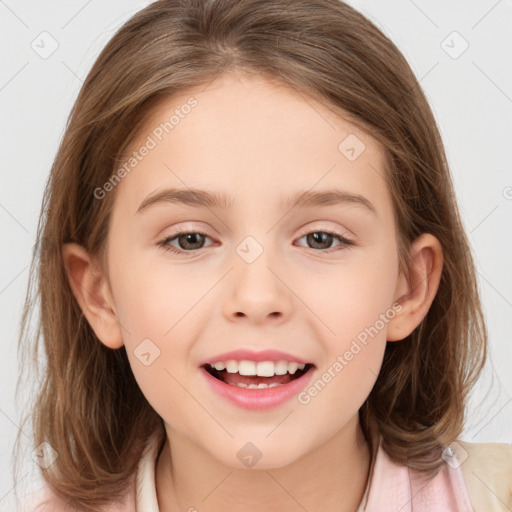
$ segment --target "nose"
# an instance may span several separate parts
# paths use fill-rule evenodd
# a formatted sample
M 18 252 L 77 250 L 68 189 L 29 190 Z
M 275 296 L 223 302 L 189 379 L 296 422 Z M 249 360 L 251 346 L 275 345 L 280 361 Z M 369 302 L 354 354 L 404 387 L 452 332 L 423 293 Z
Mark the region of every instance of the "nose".
M 272 262 L 265 251 L 255 261 L 249 263 L 240 258 L 230 276 L 230 287 L 223 306 L 223 312 L 230 321 L 243 320 L 255 324 L 262 324 L 266 322 L 281 323 L 287 320 L 291 316 L 293 304 L 293 294 L 286 282 L 286 276 L 279 265 L 275 263 L 275 258 Z

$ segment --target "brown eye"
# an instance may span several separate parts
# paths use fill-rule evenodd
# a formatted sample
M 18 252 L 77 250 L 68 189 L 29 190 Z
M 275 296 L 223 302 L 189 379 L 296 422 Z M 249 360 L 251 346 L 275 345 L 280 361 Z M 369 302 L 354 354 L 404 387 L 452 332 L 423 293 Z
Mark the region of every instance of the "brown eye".
M 317 232 L 306 235 L 307 242 L 314 248 L 319 249 L 328 249 L 331 245 L 334 240 L 334 236 L 331 234 L 323 232 Z
M 189 250 L 193 250 L 201 248 L 204 243 L 204 235 L 197 233 L 186 233 L 188 234 L 183 234 L 173 238 L 169 241 L 176 240 L 181 249 Z
M 201 232 L 191 231 L 181 231 L 171 235 L 160 241 L 156 244 L 167 250 L 177 253 L 183 253 L 195 251 L 203 248 L 205 239 L 210 238 L 209 236 Z M 175 245 L 171 245 L 171 242 L 175 242 Z
M 328 231 L 314 231 L 307 234 L 300 238 L 305 238 L 309 247 L 313 249 L 325 252 L 329 252 L 330 249 L 334 250 L 338 250 L 338 246 L 342 248 L 348 246 L 353 245 L 353 242 L 340 233 Z M 336 247 L 331 247 L 334 241 L 340 242 Z

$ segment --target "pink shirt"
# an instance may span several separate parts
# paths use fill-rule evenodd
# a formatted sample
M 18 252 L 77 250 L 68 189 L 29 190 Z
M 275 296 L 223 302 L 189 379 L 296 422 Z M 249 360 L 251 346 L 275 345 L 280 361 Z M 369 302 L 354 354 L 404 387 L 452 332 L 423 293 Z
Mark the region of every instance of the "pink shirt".
M 372 455 L 369 478 L 362 500 L 356 512 L 504 512 L 512 509 L 512 445 L 503 443 L 471 443 L 460 441 L 451 444 L 449 449 L 444 452 L 444 464 L 435 477 L 428 482 L 420 473 L 405 466 L 396 464 L 391 461 L 383 449 L 379 437 L 377 448 Z M 155 483 L 155 469 L 160 446 L 160 434 L 154 434 L 149 440 L 125 498 L 122 503 L 108 507 L 108 512 L 159 512 Z M 35 512 L 51 512 L 63 510 L 63 503 L 53 496 L 51 504 L 45 508 L 31 509 Z

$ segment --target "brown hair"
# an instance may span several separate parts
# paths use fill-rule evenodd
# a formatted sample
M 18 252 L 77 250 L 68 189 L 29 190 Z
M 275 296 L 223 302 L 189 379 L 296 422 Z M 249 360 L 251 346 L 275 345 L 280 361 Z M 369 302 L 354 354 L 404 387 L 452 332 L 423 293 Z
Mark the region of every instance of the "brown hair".
M 115 190 L 99 202 L 93 192 L 110 178 L 119 165 L 120 157 L 158 104 L 172 95 L 209 82 L 231 68 L 262 75 L 318 100 L 380 141 L 386 153 L 386 179 L 393 198 L 400 269 L 407 276 L 408 249 L 420 233 L 432 233 L 443 245 L 444 266 L 437 294 L 423 322 L 403 341 L 387 344 L 381 372 L 359 415 L 365 436 L 375 425 L 383 435 L 383 448 L 393 460 L 430 474 L 442 465 L 441 450 L 463 431 L 467 395 L 485 364 L 487 337 L 470 248 L 460 219 L 443 145 L 431 110 L 419 84 L 401 52 L 375 25 L 347 4 L 337 0 L 158 0 L 137 13 L 122 26 L 99 55 L 84 83 L 73 108 L 45 190 L 20 333 L 20 348 L 24 348 L 26 358 L 33 345 L 32 364 L 37 365 L 41 334 L 45 353 L 44 370 L 32 414 L 35 446 L 46 440 L 59 454 L 58 459 L 42 474 L 49 487 L 75 507 L 94 511 L 123 495 L 126 483 L 135 470 L 148 435 L 163 427 L 162 421 L 144 397 L 133 376 L 124 347 L 112 351 L 99 342 L 70 290 L 61 254 L 63 243 L 77 242 L 93 255 L 104 256 Z M 27 332 L 35 301 L 40 300 L 40 318 L 35 336 Z

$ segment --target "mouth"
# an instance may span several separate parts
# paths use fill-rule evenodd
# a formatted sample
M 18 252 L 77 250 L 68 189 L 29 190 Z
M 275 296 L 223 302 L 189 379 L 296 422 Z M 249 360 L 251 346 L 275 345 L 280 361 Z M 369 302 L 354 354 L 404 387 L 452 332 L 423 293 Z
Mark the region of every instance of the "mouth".
M 228 372 L 225 368 L 219 370 L 207 363 L 200 367 L 206 371 L 214 378 L 228 385 L 249 389 L 260 389 L 276 387 L 288 384 L 300 378 L 314 368 L 314 365 L 310 363 L 305 364 L 303 369 L 297 369 L 292 372 L 288 371 L 280 375 L 275 374 L 271 376 L 245 375 L 241 375 L 238 371 L 234 372 Z

